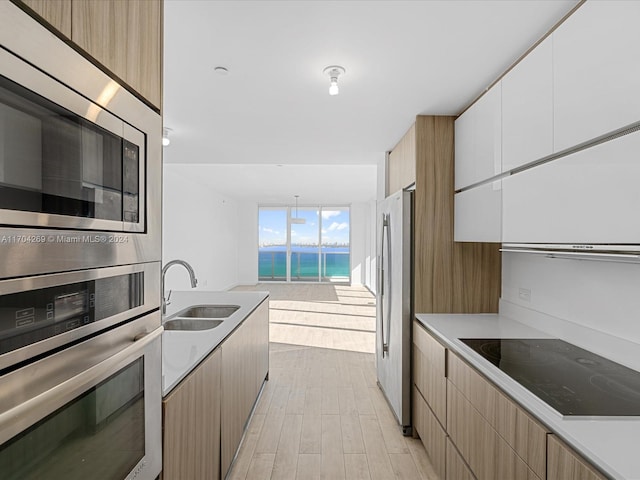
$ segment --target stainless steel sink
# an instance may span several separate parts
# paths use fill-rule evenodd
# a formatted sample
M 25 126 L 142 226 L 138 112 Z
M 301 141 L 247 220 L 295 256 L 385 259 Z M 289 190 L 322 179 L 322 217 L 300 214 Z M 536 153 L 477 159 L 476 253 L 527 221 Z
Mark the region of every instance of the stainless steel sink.
M 205 319 L 226 318 L 230 316 L 240 308 L 238 305 L 195 305 L 197 306 L 192 306 L 176 314 L 174 317 L 198 318 Z
M 223 323 L 224 322 L 221 320 L 199 319 L 185 318 L 181 318 L 177 319 L 169 320 L 164 323 L 165 330 L 197 331 L 212 329 Z

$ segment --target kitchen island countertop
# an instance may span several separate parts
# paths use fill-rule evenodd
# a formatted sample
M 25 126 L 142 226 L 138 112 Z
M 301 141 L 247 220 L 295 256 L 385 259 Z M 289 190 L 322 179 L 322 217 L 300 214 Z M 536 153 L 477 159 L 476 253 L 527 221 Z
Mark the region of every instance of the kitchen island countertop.
M 167 307 L 167 312 L 163 319 L 163 323 L 182 310 L 190 306 L 210 304 L 217 305 L 238 305 L 240 308 L 223 321 L 219 326 L 208 330 L 192 331 L 165 330 L 163 334 L 162 377 L 162 391 L 164 397 L 203 360 L 219 345 L 269 296 L 268 292 L 221 292 L 193 290 L 189 291 L 173 291 L 171 298 L 171 302 Z
M 504 316 L 496 314 L 417 314 L 416 319 L 436 338 L 445 346 L 460 356 L 527 410 L 550 430 L 610 477 L 617 479 L 636 480 L 640 479 L 640 457 L 638 453 L 638 442 L 640 438 L 640 417 L 564 417 L 528 390 L 463 343 L 459 338 L 550 338 L 554 336 Z M 599 353 L 606 357 L 606 348 L 616 348 L 608 335 L 602 335 Z M 567 331 L 565 341 L 572 343 L 571 331 Z M 640 345 L 637 345 L 637 358 L 640 358 Z M 576 338 L 581 335 L 576 327 Z M 628 365 L 636 369 L 638 365 Z M 599 334 L 593 331 L 594 337 Z

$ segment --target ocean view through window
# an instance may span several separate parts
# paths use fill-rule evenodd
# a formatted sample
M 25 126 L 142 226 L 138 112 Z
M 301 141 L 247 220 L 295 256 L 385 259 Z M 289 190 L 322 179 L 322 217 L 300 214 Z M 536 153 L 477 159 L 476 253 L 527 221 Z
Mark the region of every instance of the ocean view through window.
M 350 213 L 348 207 L 314 207 L 305 206 L 300 208 L 290 207 L 259 207 L 259 235 L 258 268 L 260 281 L 350 282 Z

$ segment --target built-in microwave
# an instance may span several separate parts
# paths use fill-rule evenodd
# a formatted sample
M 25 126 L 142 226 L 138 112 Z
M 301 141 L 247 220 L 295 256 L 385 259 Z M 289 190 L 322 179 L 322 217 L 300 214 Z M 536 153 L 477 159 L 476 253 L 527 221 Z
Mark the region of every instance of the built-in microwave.
M 162 117 L 154 110 L 11 2 L 0 2 L 0 15 L 3 27 L 0 31 L 0 279 L 161 260 Z
M 119 118 L 4 50 L 0 50 L 0 145 L 0 217 L 4 225 L 124 232 L 145 232 L 145 134 Z

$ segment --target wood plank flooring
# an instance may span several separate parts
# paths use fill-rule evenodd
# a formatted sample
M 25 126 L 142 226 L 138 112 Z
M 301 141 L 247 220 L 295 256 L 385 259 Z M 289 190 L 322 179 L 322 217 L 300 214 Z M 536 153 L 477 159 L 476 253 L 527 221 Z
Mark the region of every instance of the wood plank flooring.
M 260 284 L 250 287 L 239 287 L 234 290 L 270 290 L 270 373 L 229 476 L 230 480 L 283 479 L 351 480 L 438 479 L 420 440 L 402 436 L 400 429 L 376 382 L 374 350 L 375 346 L 375 298 L 364 288 L 339 285 L 277 284 Z

